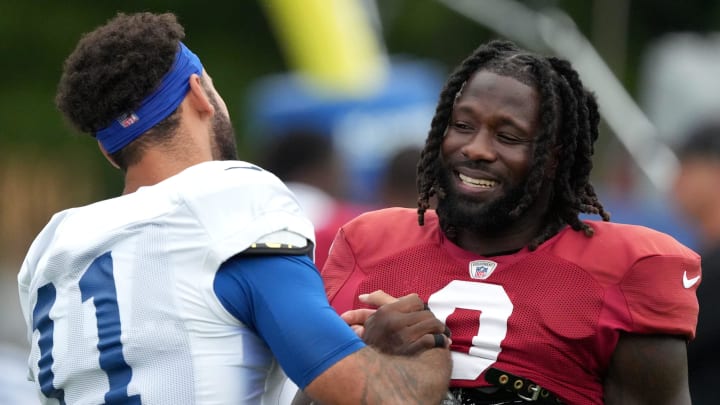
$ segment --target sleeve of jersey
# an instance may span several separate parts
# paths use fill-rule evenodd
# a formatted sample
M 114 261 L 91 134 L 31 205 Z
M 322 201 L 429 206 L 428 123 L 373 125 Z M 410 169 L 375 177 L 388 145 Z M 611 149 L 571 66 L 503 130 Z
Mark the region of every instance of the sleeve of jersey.
M 354 273 L 356 262 L 355 256 L 349 243 L 346 236 L 345 228 L 341 228 L 336 235 L 331 247 L 329 254 L 321 273 L 328 299 L 337 312 L 341 314 L 349 310 L 354 309 L 357 296 L 357 284 L 363 280 L 361 276 L 350 278 Z
M 211 253 L 208 258 L 208 268 L 213 268 L 239 253 L 266 236 L 283 231 L 300 235 L 314 244 L 314 227 L 302 210 L 294 196 L 280 180 L 272 174 L 254 166 L 242 166 L 236 167 L 229 167 L 204 183 L 197 186 L 193 193 L 185 196 L 186 203 L 209 236 Z
M 650 334 L 668 334 L 685 336 L 689 339 L 694 338 L 698 315 L 698 304 L 696 293 L 701 270 L 698 258 L 680 255 L 667 255 L 646 257 L 636 262 L 620 283 L 618 292 L 623 298 L 617 297 L 616 303 L 624 301 L 629 318 L 624 325 L 618 325 L 618 329 L 633 333 Z M 612 301 L 612 291 L 609 295 Z
M 29 304 L 30 297 L 29 288 L 30 282 L 29 278 L 30 278 L 31 271 L 28 264 L 28 260 L 26 259 L 22 266 L 18 276 L 18 290 L 21 309 L 26 325 L 26 337 L 28 342 L 31 342 L 31 338 L 30 327 L 31 323 L 30 314 L 30 302 Z
M 364 347 L 364 343 L 341 319 L 330 306 L 324 293 L 322 281 L 311 260 L 306 256 L 269 256 L 237 256 L 227 261 L 217 273 L 214 283 L 215 293 L 227 311 L 258 334 L 267 344 L 285 372 L 297 386 L 303 389 L 318 376 L 340 360 Z
M 37 268 L 37 264 L 42 254 L 48 247 L 57 231 L 61 226 L 65 218 L 72 209 L 54 214 L 50 221 L 43 229 L 33 241 L 24 260 L 17 277 L 21 310 L 27 327 L 26 334 L 29 343 L 32 339 L 32 335 L 33 331 L 31 327 L 32 323 L 31 314 L 31 292 L 33 280 L 37 278 L 42 279 L 42 275 L 35 274 Z

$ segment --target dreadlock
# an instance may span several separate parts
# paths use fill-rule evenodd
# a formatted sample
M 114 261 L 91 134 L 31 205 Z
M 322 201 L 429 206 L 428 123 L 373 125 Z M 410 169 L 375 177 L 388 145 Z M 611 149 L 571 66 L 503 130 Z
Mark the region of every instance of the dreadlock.
M 539 114 L 541 131 L 536 138 L 533 159 L 523 195 L 518 204 L 509 214 L 513 218 L 517 218 L 534 203 L 541 191 L 549 161 L 554 158 L 557 163 L 552 184 L 552 196 L 545 224 L 536 237 L 530 241 L 528 248 L 533 251 L 542 243 L 550 238 L 566 225 L 589 236 L 594 234 L 593 228 L 578 217 L 582 213 L 598 214 L 605 221 L 610 221 L 609 213 L 605 211 L 589 181 L 595 142 L 598 137 L 599 114 L 594 95 L 584 88 L 578 74 L 567 61 L 552 57 L 545 57 L 523 51 L 511 42 L 502 40 L 495 40 L 479 47 L 455 69 L 443 87 L 429 133 L 417 167 L 418 207 L 418 223 L 423 226 L 425 212 L 430 206 L 430 198 L 435 195 L 442 199 L 446 194 L 438 181 L 442 167 L 440 159 L 443 138 L 451 116 L 455 100 L 463 86 L 476 71 L 485 70 L 518 80 L 536 89 L 540 98 Z M 450 224 L 442 229 L 449 235 L 455 235 L 455 230 Z

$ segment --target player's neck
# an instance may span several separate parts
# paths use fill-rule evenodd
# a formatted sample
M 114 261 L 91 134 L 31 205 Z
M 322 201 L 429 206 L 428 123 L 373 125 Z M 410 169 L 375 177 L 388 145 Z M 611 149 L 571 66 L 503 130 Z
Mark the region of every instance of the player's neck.
M 202 162 L 211 160 L 211 157 L 200 153 L 168 153 L 165 151 L 151 148 L 145 152 L 142 159 L 137 163 L 130 166 L 127 171 L 125 177 L 125 185 L 123 190 L 123 194 L 128 194 L 136 191 L 141 187 L 151 186 L 177 174 L 186 169 L 194 165 Z
M 534 235 L 522 229 L 517 229 L 514 231 L 508 231 L 500 233 L 479 235 L 478 233 L 465 229 L 458 229 L 455 243 L 465 250 L 483 256 L 494 256 L 499 254 L 499 252 L 506 252 L 513 253 L 519 251 L 528 244 Z

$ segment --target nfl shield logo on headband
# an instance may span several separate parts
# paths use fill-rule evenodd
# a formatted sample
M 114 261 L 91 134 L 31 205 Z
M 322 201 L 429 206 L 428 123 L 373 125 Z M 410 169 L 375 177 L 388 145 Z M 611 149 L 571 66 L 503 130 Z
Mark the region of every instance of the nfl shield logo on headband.
M 469 263 L 469 273 L 471 278 L 476 279 L 483 280 L 488 278 L 492 274 L 496 267 L 497 263 L 493 261 L 487 260 L 477 260 Z
M 139 121 L 139 117 L 134 113 L 130 113 L 122 115 L 118 119 L 117 117 L 117 122 L 124 128 L 126 128 L 130 126 Z

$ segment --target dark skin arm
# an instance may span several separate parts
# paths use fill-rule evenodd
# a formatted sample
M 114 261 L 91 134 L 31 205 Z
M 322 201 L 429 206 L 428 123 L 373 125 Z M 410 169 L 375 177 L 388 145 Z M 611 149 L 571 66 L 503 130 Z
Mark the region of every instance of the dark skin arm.
M 665 335 L 652 335 L 622 334 L 612 357 L 607 376 L 604 382 L 605 405 L 634 405 L 638 404 L 671 405 L 691 405 L 691 400 L 689 392 L 686 342 L 685 337 Z
M 341 316 L 356 332 L 366 343 L 385 353 L 396 355 L 413 355 L 435 347 L 435 335 L 442 335 L 445 347 L 449 347 L 451 342 L 449 329 L 428 310 L 424 308 L 412 311 L 408 303 L 391 296 L 379 290 L 369 294 L 360 296 L 360 300 L 366 304 L 380 307 L 376 309 L 358 309 L 345 312 Z

